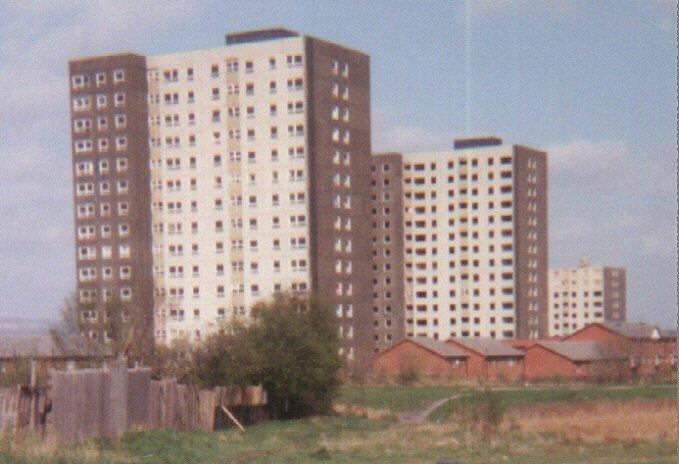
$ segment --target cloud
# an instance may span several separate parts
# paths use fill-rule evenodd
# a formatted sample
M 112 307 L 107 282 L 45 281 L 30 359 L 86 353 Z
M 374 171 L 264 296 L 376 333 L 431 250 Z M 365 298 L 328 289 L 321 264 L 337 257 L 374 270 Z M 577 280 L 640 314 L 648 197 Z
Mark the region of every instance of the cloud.
M 81 1 L 39 2 L 0 0 L 2 10 L 0 24 L 0 102 L 3 116 L 0 120 L 0 156 L 3 160 L 3 168 L 0 172 L 0 249 L 0 292 L 6 291 L 0 312 L 35 316 L 53 309 L 74 284 L 72 187 L 69 129 L 68 62 L 72 57 L 130 50 L 142 52 L 154 36 L 160 40 L 190 18 L 200 15 L 205 7 L 188 1 L 105 1 L 91 2 Z M 41 294 L 40 302 L 33 302 L 37 290 Z
M 669 324 L 671 315 L 665 310 L 676 306 L 676 254 L 677 216 L 676 149 L 674 145 L 646 146 L 636 147 L 624 141 L 576 139 L 548 147 L 549 165 L 549 233 L 550 267 L 573 266 L 579 257 L 587 256 L 593 264 L 627 267 L 628 271 L 628 311 L 632 320 L 643 320 Z
M 438 132 L 414 125 L 402 124 L 402 120 L 406 119 L 403 114 L 390 108 L 379 107 L 373 109 L 372 130 L 374 152 L 393 151 L 411 152 L 416 151 L 444 150 L 452 148 L 455 137 L 452 132 Z
M 0 94 L 3 112 L 14 115 L 21 122 L 50 111 L 64 111 L 67 107 L 67 63 L 70 58 L 90 54 L 100 54 L 141 47 L 151 31 L 157 33 L 169 30 L 183 19 L 196 12 L 192 3 L 184 1 L 174 1 L 154 7 L 147 2 L 70 2 L 49 4 L 45 9 L 37 8 L 30 2 L 18 2 L 10 5 L 10 13 L 3 19 L 6 23 L 0 31 L 0 87 L 11 90 Z M 148 11 L 162 11 L 162 14 L 152 15 Z M 36 40 L 36 30 L 41 32 Z
M 624 158 L 630 156 L 628 147 L 624 142 L 607 140 L 598 141 L 594 141 L 582 139 L 576 139 L 565 143 L 552 145 L 547 147 L 549 168 L 553 170 L 585 173 L 600 172 L 610 167 Z

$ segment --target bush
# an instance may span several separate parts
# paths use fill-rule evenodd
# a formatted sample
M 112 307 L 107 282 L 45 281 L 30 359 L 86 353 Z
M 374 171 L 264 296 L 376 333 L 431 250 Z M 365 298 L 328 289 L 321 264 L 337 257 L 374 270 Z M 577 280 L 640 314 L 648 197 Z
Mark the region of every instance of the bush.
M 260 365 L 258 371 L 254 377 L 255 383 L 261 383 L 269 395 L 270 403 L 274 417 L 290 418 L 328 412 L 340 386 L 340 373 L 342 361 L 338 353 L 339 345 L 336 317 L 329 307 L 316 298 L 303 299 L 289 294 L 276 296 L 272 301 L 255 305 L 253 309 L 254 323 L 251 327 L 254 347 L 259 356 Z
M 480 391 L 476 391 L 470 395 L 465 405 L 461 408 L 460 415 L 461 422 L 474 432 L 479 433 L 484 440 L 489 438 L 498 431 L 505 414 L 506 406 L 502 401 L 501 395 L 488 389 L 485 389 Z
M 414 384 L 419 381 L 419 373 L 417 368 L 410 364 L 401 367 L 398 373 L 398 384 L 405 386 L 409 386 Z
M 281 294 L 269 301 L 256 304 L 252 311 L 253 320 L 248 326 L 236 321 L 219 333 L 211 335 L 193 353 L 193 365 L 190 376 L 203 387 L 212 387 L 218 385 L 246 385 L 261 384 L 267 392 L 272 415 L 278 418 L 295 418 L 329 411 L 340 384 L 340 371 L 342 364 L 338 351 L 337 321 L 334 313 L 316 298 L 303 298 L 288 294 Z
M 216 386 L 244 386 L 258 384 L 255 378 L 262 368 L 261 358 L 255 343 L 253 327 L 248 327 L 238 321 L 233 321 L 231 325 L 219 332 L 209 336 L 203 343 L 195 348 L 193 352 L 192 369 L 189 376 L 191 381 L 197 383 L 204 388 L 212 388 Z

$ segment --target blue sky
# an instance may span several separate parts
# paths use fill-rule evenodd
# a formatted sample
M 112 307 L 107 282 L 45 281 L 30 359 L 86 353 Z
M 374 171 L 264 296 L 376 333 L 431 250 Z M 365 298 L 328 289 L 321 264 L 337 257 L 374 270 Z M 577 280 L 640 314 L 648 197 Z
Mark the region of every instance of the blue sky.
M 75 281 L 69 138 L 67 63 L 70 57 L 128 50 L 151 54 L 220 46 L 226 31 L 280 25 L 351 46 L 371 54 L 373 139 L 374 150 L 421 150 L 449 148 L 456 136 L 481 133 L 502 135 L 507 142 L 537 146 L 549 150 L 550 266 L 575 265 L 582 256 L 594 263 L 628 267 L 628 318 L 674 326 L 677 314 L 676 255 L 677 181 L 676 3 L 668 0 L 602 2 L 505 0 L 469 2 L 401 1 L 219 2 L 36 2 L 0 0 L 0 154 L 4 167 L 0 174 L 0 316 L 55 317 L 62 301 L 73 290 Z

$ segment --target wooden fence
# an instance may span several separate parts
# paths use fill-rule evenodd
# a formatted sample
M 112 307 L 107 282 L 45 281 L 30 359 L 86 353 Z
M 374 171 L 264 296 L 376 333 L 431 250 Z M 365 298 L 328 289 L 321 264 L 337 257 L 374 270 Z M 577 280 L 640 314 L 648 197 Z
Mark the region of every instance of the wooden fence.
M 29 431 L 35 432 L 43 439 L 45 430 L 47 401 L 46 388 L 40 387 L 16 386 L 12 387 L 0 388 L 0 437 L 4 440 L 8 439 L 15 440 L 21 437 Z
M 202 390 L 195 386 L 177 384 L 176 380 L 152 381 L 149 369 L 128 369 L 120 365 L 113 365 L 105 369 L 87 369 L 75 371 L 51 371 L 50 376 L 50 387 L 41 389 L 24 387 L 7 389 L 0 389 L 0 433 L 4 436 L 11 434 L 13 440 L 30 431 L 42 438 L 58 444 L 75 443 L 98 437 L 117 438 L 127 431 L 169 428 L 179 430 L 215 430 L 234 426 L 229 414 L 244 426 L 267 419 L 266 395 L 261 387 L 217 387 L 211 390 Z

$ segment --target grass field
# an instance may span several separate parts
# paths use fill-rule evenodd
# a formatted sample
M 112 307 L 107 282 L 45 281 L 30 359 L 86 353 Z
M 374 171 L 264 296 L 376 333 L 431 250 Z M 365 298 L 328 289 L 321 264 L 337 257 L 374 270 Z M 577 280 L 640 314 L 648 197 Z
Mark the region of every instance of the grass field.
M 613 442 L 591 443 L 561 439 L 555 436 L 538 436 L 511 434 L 485 442 L 470 439 L 451 425 L 417 425 L 401 424 L 388 420 L 371 420 L 353 417 L 349 418 L 327 418 L 285 422 L 273 422 L 250 428 L 243 434 L 234 431 L 209 433 L 182 433 L 162 431 L 129 434 L 122 441 L 90 444 L 49 453 L 35 449 L 25 451 L 22 455 L 0 456 L 0 461 L 6 464 L 46 464 L 163 463 L 174 464 L 197 463 L 205 464 L 248 463 L 291 463 L 300 464 L 328 462 L 343 463 L 435 463 L 441 459 L 458 459 L 462 464 L 519 463 L 523 464 L 640 463 L 676 463 L 676 447 L 673 441 L 641 442 Z
M 410 387 L 402 386 L 374 387 L 370 386 L 349 386 L 341 389 L 337 403 L 350 404 L 376 409 L 387 409 L 393 412 L 398 411 L 410 411 L 420 409 L 437 400 L 450 397 L 466 390 L 460 387 L 440 386 L 414 386 Z
M 524 388 L 497 390 L 497 394 L 503 407 L 510 407 L 538 403 L 571 402 L 590 400 L 620 400 L 677 398 L 677 387 L 673 385 L 653 385 L 651 386 L 596 386 L 574 387 Z M 436 422 L 444 421 L 450 417 L 455 410 L 466 404 L 468 398 L 463 393 L 456 398 L 450 400 L 431 414 L 430 419 Z
M 621 393 L 612 393 L 620 389 L 590 387 L 579 390 L 581 396 L 590 399 L 574 399 L 558 388 L 552 394 L 542 391 L 500 391 L 515 415 L 508 415 L 509 424 L 484 440 L 458 424 L 454 420 L 441 423 L 401 423 L 392 417 L 373 419 L 352 415 L 317 418 L 294 421 L 273 421 L 248 428 L 244 434 L 236 431 L 183 433 L 164 430 L 129 434 L 119 441 L 103 441 L 51 450 L 39 445 L 18 447 L 11 452 L 0 453 L 0 463 L 7 464 L 201 463 L 209 464 L 254 463 L 390 463 L 435 463 L 442 459 L 456 459 L 462 464 L 514 463 L 518 464 L 643 463 L 676 463 L 676 396 L 672 387 L 626 389 Z M 447 387 L 367 388 L 351 387 L 343 390 L 339 401 L 356 404 L 369 408 L 404 410 L 425 406 L 435 400 L 458 394 L 467 394 L 468 390 Z M 669 434 L 661 433 L 623 436 L 621 431 L 626 427 L 669 430 Z M 616 423 L 618 428 L 602 433 Z

